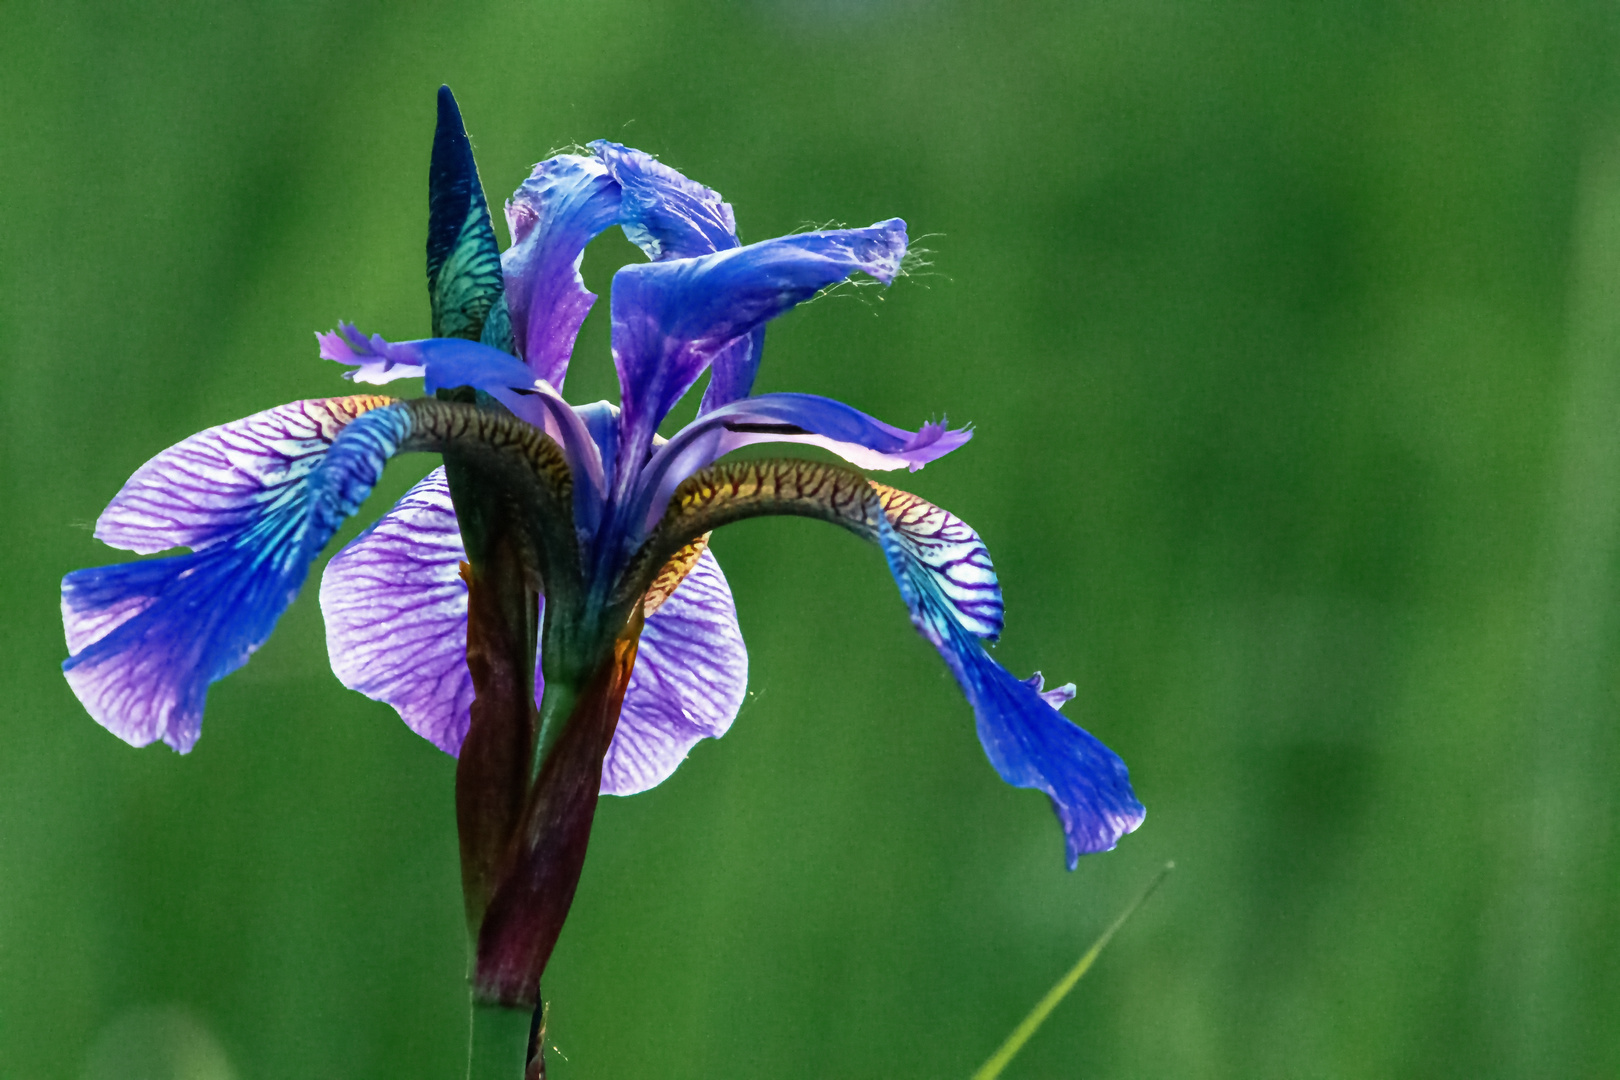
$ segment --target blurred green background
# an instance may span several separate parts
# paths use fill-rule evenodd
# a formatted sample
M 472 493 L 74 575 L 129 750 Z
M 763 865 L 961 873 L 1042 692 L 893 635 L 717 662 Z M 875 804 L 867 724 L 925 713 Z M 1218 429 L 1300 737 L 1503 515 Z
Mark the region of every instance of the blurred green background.
M 547 980 L 555 1077 L 966 1077 L 1165 859 L 1180 867 L 1007 1073 L 1008 1077 L 1558 1077 L 1620 1074 L 1620 843 L 1615 802 L 1620 525 L 1620 16 L 1611 5 L 1519 0 L 1477 5 L 823 0 L 733 2 L 0 4 L 0 494 L 0 701 L 0 1078 L 183 1080 L 460 1076 L 466 1013 L 449 760 L 329 674 L 313 587 L 249 666 L 215 687 L 197 751 L 129 750 L 86 717 L 63 683 L 56 583 L 65 571 L 119 557 L 90 538 L 89 524 L 137 464 L 191 432 L 295 398 L 346 392 L 311 335 L 344 317 L 396 339 L 426 335 L 425 180 L 437 85 L 457 91 L 495 204 L 552 148 L 606 136 L 655 152 L 730 198 L 746 241 L 816 223 L 904 216 L 935 262 L 930 275 L 818 301 L 773 326 L 760 388 L 823 392 L 906 426 L 942 414 L 978 426 L 972 445 L 902 483 L 977 525 L 996 555 L 1010 613 L 1001 662 L 1081 687 L 1070 712 L 1125 757 L 1150 816 L 1141 831 L 1069 874 L 1045 799 L 1001 785 L 975 742 L 969 710 L 931 649 L 913 633 L 877 552 L 811 521 L 749 522 L 717 538 L 751 648 L 751 697 L 726 740 L 704 744 L 662 788 L 602 806 L 580 894 Z M 568 387 L 575 401 L 612 394 L 604 302 L 586 327 Z M 615 234 L 590 250 L 586 277 L 599 292 L 633 250 Z M 363 521 L 432 465 L 426 457 L 397 462 Z

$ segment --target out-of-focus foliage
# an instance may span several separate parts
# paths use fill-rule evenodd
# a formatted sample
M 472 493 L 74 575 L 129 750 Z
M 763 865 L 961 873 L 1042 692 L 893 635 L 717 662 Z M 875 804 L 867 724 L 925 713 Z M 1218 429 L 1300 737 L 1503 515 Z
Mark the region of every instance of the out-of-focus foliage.
M 137 464 L 190 432 L 285 401 L 346 391 L 311 335 L 345 317 L 397 339 L 426 334 L 425 179 L 436 86 L 456 88 L 494 201 L 551 148 L 605 136 L 656 152 L 733 200 L 745 241 L 819 223 L 905 216 L 935 265 L 889 292 L 846 290 L 773 328 L 760 387 L 825 393 L 907 426 L 941 413 L 979 428 L 970 447 L 902 482 L 978 526 L 997 556 L 1010 612 L 1001 661 L 1081 686 L 1073 713 L 1126 758 L 1150 817 L 1141 831 L 1069 875 L 1045 800 L 1006 788 L 982 759 L 967 707 L 930 648 L 913 633 L 875 552 L 802 520 L 749 523 L 718 538 L 752 650 L 752 696 L 733 729 L 651 794 L 604 803 L 579 897 L 547 981 L 557 1077 L 966 1076 L 1164 859 L 1182 867 L 1006 1074 L 1011 1077 L 1577 1076 L 1620 1072 L 1620 848 L 1615 840 L 1620 621 L 1620 128 L 1608 7 L 1526 0 L 1488 5 L 841 2 L 94 4 L 21 0 L 3 7 L 0 118 L 0 690 L 0 1077 L 455 1077 L 463 1059 L 465 1008 L 450 761 L 329 675 L 313 588 L 248 668 L 216 687 L 196 752 L 131 751 L 89 721 L 59 676 L 58 578 L 109 558 L 87 526 Z M 605 310 L 588 323 L 569 388 L 575 401 L 610 393 Z M 597 292 L 632 249 L 613 238 L 586 257 Z M 396 464 L 377 510 L 430 464 Z

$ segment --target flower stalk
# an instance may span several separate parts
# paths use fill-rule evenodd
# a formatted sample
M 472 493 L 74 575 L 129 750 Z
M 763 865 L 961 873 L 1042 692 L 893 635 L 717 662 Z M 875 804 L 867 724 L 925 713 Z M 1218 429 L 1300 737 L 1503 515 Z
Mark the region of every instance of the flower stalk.
M 509 542 L 488 547 L 476 567 L 469 561 L 465 570 L 468 592 L 467 662 L 475 693 L 468 731 L 457 763 L 455 792 L 466 916 L 471 937 L 475 940 L 486 908 L 508 859 L 511 840 L 519 827 L 529 786 L 528 764 L 534 749 L 537 728 L 533 681 L 537 600 L 523 565 Z
M 538 1074 L 525 1068 L 531 1061 L 531 1034 L 533 1025 L 531 1012 L 491 1005 L 474 1004 L 471 1012 L 467 1079 L 472 1080 L 513 1080 L 544 1076 L 543 1059 Z
M 625 627 L 584 687 L 560 687 L 548 680 L 545 699 L 566 703 L 567 715 L 531 789 L 506 869 L 486 912 L 477 939 L 473 994 L 476 1001 L 530 1008 L 537 1006 L 539 981 L 553 950 L 573 900 L 583 866 L 602 781 L 602 763 L 614 734 L 634 664 L 643 621 L 638 617 Z

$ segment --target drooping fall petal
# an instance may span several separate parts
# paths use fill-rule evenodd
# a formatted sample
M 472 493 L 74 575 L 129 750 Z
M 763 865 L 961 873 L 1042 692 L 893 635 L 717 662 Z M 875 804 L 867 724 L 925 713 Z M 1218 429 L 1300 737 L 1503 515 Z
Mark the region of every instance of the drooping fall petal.
M 198 736 L 208 685 L 243 665 L 265 639 L 300 588 L 310 564 L 344 519 L 356 510 L 409 430 L 410 416 L 383 397 L 295 403 L 202 433 L 160 455 L 135 475 L 110 509 L 119 509 L 120 539 L 147 545 L 183 538 L 198 549 L 192 554 L 74 571 L 62 582 L 62 611 L 71 657 L 62 665 L 69 683 L 91 716 L 125 741 L 141 746 L 160 738 L 181 753 L 189 750 Z M 168 492 L 183 484 L 188 494 L 184 511 L 152 517 L 123 515 L 156 485 Z M 318 454 L 310 451 L 312 415 L 330 424 L 345 415 L 350 418 Z M 214 451 L 228 446 L 238 470 L 223 470 Z M 264 437 L 280 425 L 289 431 L 282 444 Z M 287 468 L 283 448 L 297 451 L 296 467 Z M 255 463 L 244 448 L 252 446 L 263 459 Z
M 1134 796 L 1124 763 L 1099 741 L 1064 718 L 1054 706 L 1066 700 L 1067 686 L 1043 694 L 1036 685 L 1015 679 L 988 655 L 981 640 L 995 638 L 1002 626 L 1002 598 L 986 549 L 975 533 L 959 519 L 913 495 L 870 482 L 856 471 L 837 465 L 791 460 L 751 460 L 713 466 L 694 474 L 677 489 L 660 524 L 632 562 L 630 572 L 644 577 L 682 544 L 721 525 L 754 516 L 788 514 L 814 517 L 840 525 L 881 545 L 916 629 L 939 650 L 973 707 L 980 739 L 995 769 L 1011 784 L 1046 791 L 1063 826 L 1070 867 L 1081 853 L 1108 849 L 1143 820 L 1144 810 Z
M 97 520 L 94 537 L 112 546 L 146 555 L 183 546 L 198 551 L 240 535 L 277 504 L 291 498 L 323 459 L 342 429 L 360 414 L 387 399 L 359 396 L 294 402 L 200 432 L 156 455 L 132 475 Z
M 1064 830 L 1068 868 L 1075 869 L 1079 855 L 1107 850 L 1143 822 L 1146 812 L 1132 791 L 1125 763 L 1096 738 L 1061 715 L 1055 707 L 1067 687 L 1043 695 L 1036 686 L 1013 677 L 987 653 L 969 619 L 965 619 L 959 579 L 951 572 L 961 559 L 959 545 L 934 543 L 944 537 L 937 527 L 899 529 L 893 519 L 886 519 L 879 538 L 917 631 L 937 648 L 973 707 L 979 739 L 996 771 L 1011 785 L 1045 791 Z

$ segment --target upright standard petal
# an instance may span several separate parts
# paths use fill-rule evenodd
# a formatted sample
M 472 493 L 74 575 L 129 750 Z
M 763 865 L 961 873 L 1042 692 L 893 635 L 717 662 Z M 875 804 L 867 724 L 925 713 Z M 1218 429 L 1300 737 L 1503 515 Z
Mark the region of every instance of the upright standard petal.
M 451 755 L 458 754 L 467 730 L 474 689 L 466 661 L 467 585 L 460 570 L 465 554 L 442 465 L 415 485 L 387 514 L 330 560 L 323 574 L 320 595 L 331 668 L 346 687 L 393 706 L 410 729 Z
M 888 284 L 899 271 L 906 244 L 904 221 L 895 218 L 866 229 L 839 230 L 790 236 L 699 257 L 624 267 L 615 275 L 612 298 L 612 344 L 621 390 L 621 462 L 616 490 L 626 492 L 659 423 L 719 352 L 823 288 L 861 270 Z
M 207 492 L 229 530 L 179 530 L 206 541 L 192 554 L 83 570 L 65 576 L 62 589 L 63 620 L 72 656 L 62 665 L 68 681 L 94 719 L 137 747 L 161 739 L 180 752 L 188 751 L 198 736 L 208 685 L 241 666 L 266 638 L 298 590 L 314 557 L 374 486 L 384 464 L 410 431 L 410 415 L 387 398 L 369 398 L 296 404 L 223 427 L 260 432 L 290 411 L 354 417 L 295 482 L 285 482 L 283 469 L 267 466 L 257 471 L 270 485 L 245 482 L 239 476 L 222 485 L 208 468 L 186 474 L 180 445 L 147 465 L 145 484 L 159 475 L 189 482 L 194 495 Z M 239 446 L 224 429 L 213 429 L 214 442 Z M 256 475 L 250 463 L 243 476 Z
M 620 223 L 627 237 L 653 261 L 693 257 L 740 246 L 733 211 L 718 193 L 690 179 L 643 152 L 600 139 L 590 146 L 622 188 Z M 711 378 L 700 407 L 700 414 L 748 395 L 758 370 L 766 329 L 762 326 L 717 350 L 711 360 Z
M 713 554 L 705 549 L 695 566 L 661 605 L 647 617 L 619 721 L 603 765 L 602 794 L 629 795 L 655 787 L 670 775 L 700 739 L 721 737 L 729 728 L 745 697 L 748 663 L 729 586 Z
M 715 353 L 710 364 L 710 381 L 697 412 L 700 417 L 732 402 L 745 398 L 751 393 L 761 361 L 766 328 L 760 325 L 748 334 L 736 339 Z
M 646 153 L 605 140 L 592 142 L 589 147 L 622 191 L 618 218 L 624 233 L 653 261 L 694 257 L 739 246 L 733 209 L 717 192 L 690 179 Z
M 441 86 L 438 95 L 438 116 L 429 173 L 429 227 L 427 245 L 427 273 L 433 336 L 478 340 L 488 337 L 496 348 L 511 349 L 504 308 L 501 258 L 470 144 L 455 100 L 448 86 Z
M 534 376 L 561 390 L 575 338 L 597 296 L 586 289 L 579 270 L 584 248 L 596 236 L 619 219 L 620 190 L 601 161 L 576 155 L 559 155 L 539 164 L 505 206 L 513 243 L 502 258 L 507 283 L 506 293 L 517 349 Z

